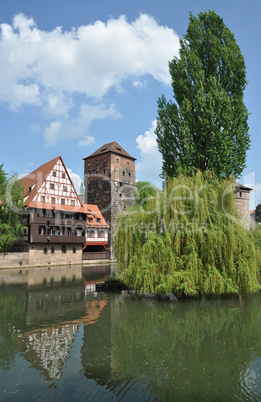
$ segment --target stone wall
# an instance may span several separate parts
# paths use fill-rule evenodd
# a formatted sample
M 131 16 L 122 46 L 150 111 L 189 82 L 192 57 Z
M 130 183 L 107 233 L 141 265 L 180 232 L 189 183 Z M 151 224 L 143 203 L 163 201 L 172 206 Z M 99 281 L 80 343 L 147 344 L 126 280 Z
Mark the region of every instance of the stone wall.
M 10 253 L 3 254 L 5 253 L 0 253 L 0 268 L 9 267 L 18 268 L 16 267 L 24 266 L 29 264 L 29 253 L 27 252 L 10 252 Z
M 63 252 L 62 245 L 48 244 L 44 243 L 42 244 L 31 245 L 29 251 L 29 264 L 35 266 L 40 266 L 53 265 L 82 264 L 82 244 L 66 244 L 66 252 Z M 54 247 L 54 252 L 52 253 L 51 247 Z
M 48 244 L 44 243 L 40 244 L 29 245 L 29 248 L 27 252 L 11 252 L 6 254 L 0 253 L 0 268 L 8 267 L 13 268 L 29 266 L 50 266 L 65 265 L 82 264 L 82 244 L 66 244 L 66 252 L 63 252 L 62 245 L 58 244 Z M 51 248 L 51 247 L 54 247 L 53 254 Z

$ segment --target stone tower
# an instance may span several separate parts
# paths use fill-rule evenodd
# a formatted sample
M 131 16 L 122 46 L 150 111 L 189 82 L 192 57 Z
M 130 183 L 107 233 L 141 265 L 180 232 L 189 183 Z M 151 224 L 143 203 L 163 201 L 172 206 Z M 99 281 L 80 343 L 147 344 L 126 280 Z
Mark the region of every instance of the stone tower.
M 135 201 L 135 159 L 124 150 L 116 141 L 104 145 L 89 156 L 84 159 L 84 173 L 85 195 L 85 202 L 88 204 L 97 204 L 105 219 L 111 228 L 109 242 L 111 259 L 114 259 L 113 240 L 115 233 L 116 214 L 120 213 L 124 213 L 125 208 L 134 205 Z

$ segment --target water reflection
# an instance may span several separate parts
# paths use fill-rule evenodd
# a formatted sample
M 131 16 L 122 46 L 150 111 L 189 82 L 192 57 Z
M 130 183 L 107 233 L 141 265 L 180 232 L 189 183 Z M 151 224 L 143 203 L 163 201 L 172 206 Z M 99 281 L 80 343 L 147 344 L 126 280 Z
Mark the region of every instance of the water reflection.
M 190 301 L 182 301 L 177 304 L 161 303 L 133 298 L 127 292 L 117 293 L 96 293 L 94 285 L 108 277 L 111 267 L 105 267 L 91 267 L 78 270 L 73 268 L 60 269 L 56 272 L 54 268 L 40 269 L 34 272 L 8 272 L 6 276 L 1 271 L 0 302 L 0 400 L 52 399 L 63 400 L 160 400 L 164 401 L 181 400 L 261 400 L 260 377 L 261 373 L 260 324 L 261 295 L 238 299 Z

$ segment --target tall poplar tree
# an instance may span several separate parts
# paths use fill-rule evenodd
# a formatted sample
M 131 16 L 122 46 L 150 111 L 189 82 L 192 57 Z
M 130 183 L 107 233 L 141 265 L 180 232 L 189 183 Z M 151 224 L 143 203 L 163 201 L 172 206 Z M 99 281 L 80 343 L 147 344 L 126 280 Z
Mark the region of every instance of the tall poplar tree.
M 180 41 L 180 50 L 179 58 L 174 57 L 169 66 L 175 102 L 167 101 L 164 95 L 158 99 L 158 114 L 156 131 L 158 146 L 163 158 L 163 173 L 172 177 L 182 173 L 187 174 L 190 168 L 196 168 L 202 171 L 211 169 L 220 177 L 233 175 L 239 177 L 246 165 L 246 152 L 250 146 L 250 142 L 248 122 L 248 112 L 244 103 L 243 94 L 247 83 L 246 78 L 246 68 L 243 56 L 233 34 L 224 23 L 222 18 L 213 11 L 198 14 L 198 19 L 191 14 L 187 32 Z

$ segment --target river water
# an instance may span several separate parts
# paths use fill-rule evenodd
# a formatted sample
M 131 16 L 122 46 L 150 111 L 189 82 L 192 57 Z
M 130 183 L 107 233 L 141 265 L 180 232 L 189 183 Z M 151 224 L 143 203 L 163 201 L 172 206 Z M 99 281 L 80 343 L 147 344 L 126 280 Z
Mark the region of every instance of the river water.
M 95 283 L 105 280 L 113 266 L 95 267 L 62 267 L 0 271 L 0 401 L 221 401 L 261 401 L 261 294 L 241 297 L 210 300 L 182 300 L 177 303 L 159 302 L 134 298 L 125 292 L 95 293 Z

